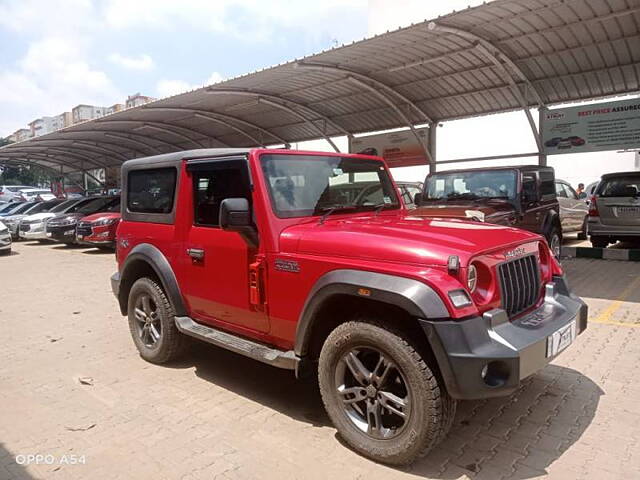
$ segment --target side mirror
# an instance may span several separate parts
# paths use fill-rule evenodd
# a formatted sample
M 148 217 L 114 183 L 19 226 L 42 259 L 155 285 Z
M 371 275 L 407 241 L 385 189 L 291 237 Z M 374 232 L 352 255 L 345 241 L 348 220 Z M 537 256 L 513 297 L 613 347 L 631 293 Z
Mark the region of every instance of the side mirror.
M 422 202 L 423 198 L 423 193 L 421 192 L 419 192 L 414 195 L 414 204 L 419 207 Z
M 244 198 L 228 198 L 221 201 L 219 212 L 219 224 L 222 230 L 235 232 L 239 233 L 246 242 L 250 248 L 257 248 L 258 244 L 258 234 L 252 223 L 251 212 L 248 200 Z
M 219 212 L 219 225 L 224 230 L 237 231 L 239 228 L 251 227 L 251 216 L 248 199 L 243 198 L 228 198 L 221 201 Z

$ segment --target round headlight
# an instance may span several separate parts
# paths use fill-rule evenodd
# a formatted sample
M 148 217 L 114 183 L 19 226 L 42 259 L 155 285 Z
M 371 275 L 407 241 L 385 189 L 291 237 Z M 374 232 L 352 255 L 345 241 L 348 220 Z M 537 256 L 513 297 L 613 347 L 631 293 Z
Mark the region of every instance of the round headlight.
M 478 275 L 476 267 L 472 264 L 468 266 L 467 285 L 467 286 L 470 292 L 472 293 L 475 291 L 477 284 Z

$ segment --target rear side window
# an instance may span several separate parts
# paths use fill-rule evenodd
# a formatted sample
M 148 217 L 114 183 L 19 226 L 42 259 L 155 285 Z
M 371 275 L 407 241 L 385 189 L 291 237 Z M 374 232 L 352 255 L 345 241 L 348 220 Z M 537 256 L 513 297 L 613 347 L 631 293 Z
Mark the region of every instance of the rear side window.
M 170 167 L 168 168 L 163 168 L 143 170 L 134 170 L 129 172 L 127 186 L 127 208 L 130 212 L 164 214 L 170 213 L 173 209 L 177 173 L 175 168 Z

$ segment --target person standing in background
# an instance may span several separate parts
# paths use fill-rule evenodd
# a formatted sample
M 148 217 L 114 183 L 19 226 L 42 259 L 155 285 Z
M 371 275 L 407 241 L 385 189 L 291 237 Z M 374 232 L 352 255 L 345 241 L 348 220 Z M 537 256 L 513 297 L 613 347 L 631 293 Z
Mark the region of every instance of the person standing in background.
M 580 199 L 586 198 L 586 192 L 584 192 L 584 189 L 585 187 L 583 183 L 579 183 L 576 192 L 578 196 L 579 200 Z

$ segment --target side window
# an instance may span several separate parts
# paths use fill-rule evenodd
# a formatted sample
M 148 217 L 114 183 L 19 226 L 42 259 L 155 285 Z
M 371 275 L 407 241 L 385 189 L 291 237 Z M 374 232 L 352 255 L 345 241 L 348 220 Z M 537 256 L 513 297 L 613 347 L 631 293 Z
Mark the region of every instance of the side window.
M 215 227 L 219 227 L 219 217 L 220 205 L 225 198 L 246 198 L 250 201 L 250 196 L 244 175 L 240 168 L 222 168 L 224 169 L 198 170 L 193 172 L 194 212 L 194 223 L 197 225 Z
M 173 208 L 177 172 L 175 168 L 174 167 L 164 168 L 141 170 L 134 170 L 128 173 L 127 204 L 128 211 L 142 213 L 154 213 L 166 214 L 171 212 Z
M 543 200 L 553 200 L 556 196 L 556 192 L 554 184 L 554 176 L 553 171 L 549 170 L 542 170 L 539 172 L 540 180 L 540 190 L 541 196 Z
M 523 198 L 530 202 L 537 201 L 538 197 L 537 188 L 537 181 L 535 173 L 524 173 L 522 177 L 522 186 Z
M 556 183 L 555 186 L 556 196 L 559 198 L 568 198 L 567 192 L 566 191 L 562 183 Z
M 576 200 L 578 199 L 578 196 L 574 189 L 569 185 L 563 184 L 565 190 L 568 198 Z

